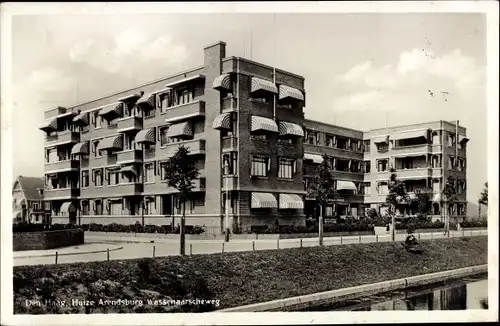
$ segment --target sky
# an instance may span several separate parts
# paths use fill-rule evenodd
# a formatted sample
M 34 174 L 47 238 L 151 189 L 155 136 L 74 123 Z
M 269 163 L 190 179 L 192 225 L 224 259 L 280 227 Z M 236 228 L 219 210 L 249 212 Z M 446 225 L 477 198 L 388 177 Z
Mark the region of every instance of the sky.
M 178 14 L 15 16 L 12 20 L 12 53 L 13 137 L 16 141 L 13 151 L 13 175 L 42 176 L 44 171 L 44 133 L 37 128 L 43 121 L 43 111 L 60 106 L 69 106 L 129 88 L 193 67 L 203 65 L 203 47 L 220 40 L 227 42 L 226 56 L 241 56 L 304 76 L 307 95 L 305 117 L 361 130 L 440 120 L 458 120 L 468 131 L 468 200 L 476 202 L 487 178 L 486 37 L 486 18 L 484 14 L 457 13 L 383 14 L 280 14 Z

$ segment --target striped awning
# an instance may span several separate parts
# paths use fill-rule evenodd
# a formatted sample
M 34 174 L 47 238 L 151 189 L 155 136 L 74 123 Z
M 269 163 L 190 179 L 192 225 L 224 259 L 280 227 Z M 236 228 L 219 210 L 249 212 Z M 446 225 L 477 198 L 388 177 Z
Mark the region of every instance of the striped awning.
M 64 214 L 67 213 L 71 213 L 76 212 L 77 209 L 76 208 L 73 204 L 72 202 L 65 202 L 61 205 L 60 210 L 60 212 Z
M 357 188 L 355 184 L 351 181 L 344 181 L 338 180 L 337 183 L 336 190 L 346 190 L 357 191 Z
M 141 97 L 136 103 L 136 105 L 140 108 L 144 110 L 148 110 L 155 109 L 156 95 L 157 94 L 153 94 L 149 93 L 151 94 L 146 94 Z
M 279 88 L 279 98 L 280 100 L 289 98 L 298 100 L 303 101 L 304 101 L 304 97 L 303 93 L 299 90 L 285 85 L 280 85 Z
M 130 173 L 136 175 L 138 175 L 138 171 L 136 167 L 133 165 L 129 165 L 127 166 L 123 166 L 120 170 L 120 172 L 125 173 Z
M 253 132 L 257 131 L 278 132 L 278 127 L 275 121 L 271 119 L 263 117 L 257 116 L 252 116 L 251 119 L 251 131 Z
M 122 135 L 116 135 L 114 136 L 105 138 L 100 141 L 98 145 L 98 150 L 112 150 L 110 149 L 122 150 L 123 146 L 123 142 Z
M 39 127 L 40 130 L 48 132 L 49 131 L 56 131 L 57 129 L 57 118 L 54 118 L 54 119 L 47 121 L 46 121 L 41 125 Z
M 214 119 L 213 124 L 213 129 L 218 129 L 218 130 L 222 129 L 231 130 L 232 128 L 231 114 L 229 113 L 224 113 L 219 115 Z
M 278 93 L 278 89 L 274 83 L 270 81 L 264 80 L 256 77 L 252 77 L 251 82 L 251 92 L 265 91 L 267 92 L 274 93 L 274 94 Z
M 74 145 L 71 151 L 72 156 L 73 155 L 84 154 L 89 154 L 89 142 L 83 142 L 79 143 L 76 143 L 78 144 Z
M 278 125 L 280 136 L 284 136 L 288 135 L 293 136 L 304 137 L 304 132 L 302 128 L 298 125 L 290 122 L 280 121 Z
M 102 108 L 98 114 L 100 116 L 106 117 L 111 116 L 121 117 L 123 114 L 123 103 L 120 103 L 116 104 L 105 107 L 103 109 Z
M 465 136 L 460 135 L 459 138 L 459 142 L 460 144 L 465 143 L 467 143 L 469 140 L 470 139 Z
M 373 141 L 375 144 L 380 143 L 388 143 L 389 141 L 389 136 L 385 135 L 387 136 L 381 136 L 373 138 Z
M 155 142 L 155 128 L 149 128 L 151 129 L 146 129 L 139 131 L 136 135 L 135 139 L 136 143 L 149 143 L 154 144 Z
M 179 80 L 166 84 L 165 87 L 170 87 L 179 85 L 183 84 L 199 79 L 205 78 L 205 76 L 201 74 L 197 74 L 199 75 L 196 75 Z
M 118 99 L 118 101 L 122 102 L 126 102 L 132 100 L 140 98 L 143 95 L 140 93 L 134 93 L 127 95 Z
M 77 115 L 77 116 L 73 118 L 73 122 L 76 123 L 81 123 L 87 125 L 89 124 L 89 113 L 87 112 L 83 112 Z
M 304 159 L 311 160 L 315 163 L 321 164 L 323 161 L 323 157 L 321 155 L 317 154 L 308 153 L 304 153 Z
M 417 130 L 405 131 L 392 134 L 390 138 L 393 140 L 409 139 L 416 138 L 423 138 L 427 139 L 429 138 L 430 130 L 428 129 L 420 129 L 422 130 Z
M 168 128 L 167 135 L 167 137 L 173 138 L 182 137 L 192 137 L 193 135 L 193 128 L 192 124 L 188 121 L 185 122 L 172 125 Z
M 232 88 L 231 76 L 228 74 L 224 74 L 215 78 L 213 82 L 212 88 L 216 89 L 217 90 L 231 90 Z
M 255 192 L 253 192 L 251 196 L 251 208 L 276 208 L 278 207 L 278 203 L 275 196 L 271 193 Z
M 304 203 L 302 197 L 298 195 L 294 194 L 280 194 L 279 197 L 279 208 L 282 209 L 303 209 L 304 207 Z

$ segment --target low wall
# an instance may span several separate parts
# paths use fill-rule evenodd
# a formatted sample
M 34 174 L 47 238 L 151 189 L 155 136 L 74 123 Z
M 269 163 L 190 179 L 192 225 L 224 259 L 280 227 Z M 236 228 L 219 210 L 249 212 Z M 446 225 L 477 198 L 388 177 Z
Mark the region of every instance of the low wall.
M 66 230 L 47 231 L 33 232 L 19 232 L 13 233 L 13 251 L 40 250 L 52 249 L 69 246 L 84 244 L 84 231 L 80 229 L 70 229 Z

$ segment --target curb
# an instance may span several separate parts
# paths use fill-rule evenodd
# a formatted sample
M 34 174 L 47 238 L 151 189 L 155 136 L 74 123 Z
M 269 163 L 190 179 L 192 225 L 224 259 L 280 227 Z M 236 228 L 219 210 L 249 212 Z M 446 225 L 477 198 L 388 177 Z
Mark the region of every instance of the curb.
M 300 296 L 241 306 L 218 310 L 216 312 L 258 312 L 275 310 L 287 307 L 313 303 L 317 301 L 329 299 L 339 299 L 343 297 L 355 295 L 362 295 L 366 293 L 374 294 L 424 285 L 445 280 L 480 274 L 488 271 L 488 265 L 479 265 L 458 269 L 421 275 L 371 284 L 363 285 L 323 292 Z

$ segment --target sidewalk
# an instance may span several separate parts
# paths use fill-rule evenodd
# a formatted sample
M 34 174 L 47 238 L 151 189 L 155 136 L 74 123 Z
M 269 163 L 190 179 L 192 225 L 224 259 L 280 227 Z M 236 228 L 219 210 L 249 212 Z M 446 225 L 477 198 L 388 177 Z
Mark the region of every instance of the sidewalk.
M 111 251 L 118 250 L 123 247 L 116 243 L 112 244 L 108 243 L 99 243 L 88 243 L 81 245 L 61 248 L 46 250 L 39 250 L 19 251 L 13 252 L 14 259 L 28 258 L 47 257 L 51 257 L 55 256 L 56 252 L 60 255 L 79 255 L 89 253 L 103 252 L 109 250 Z

